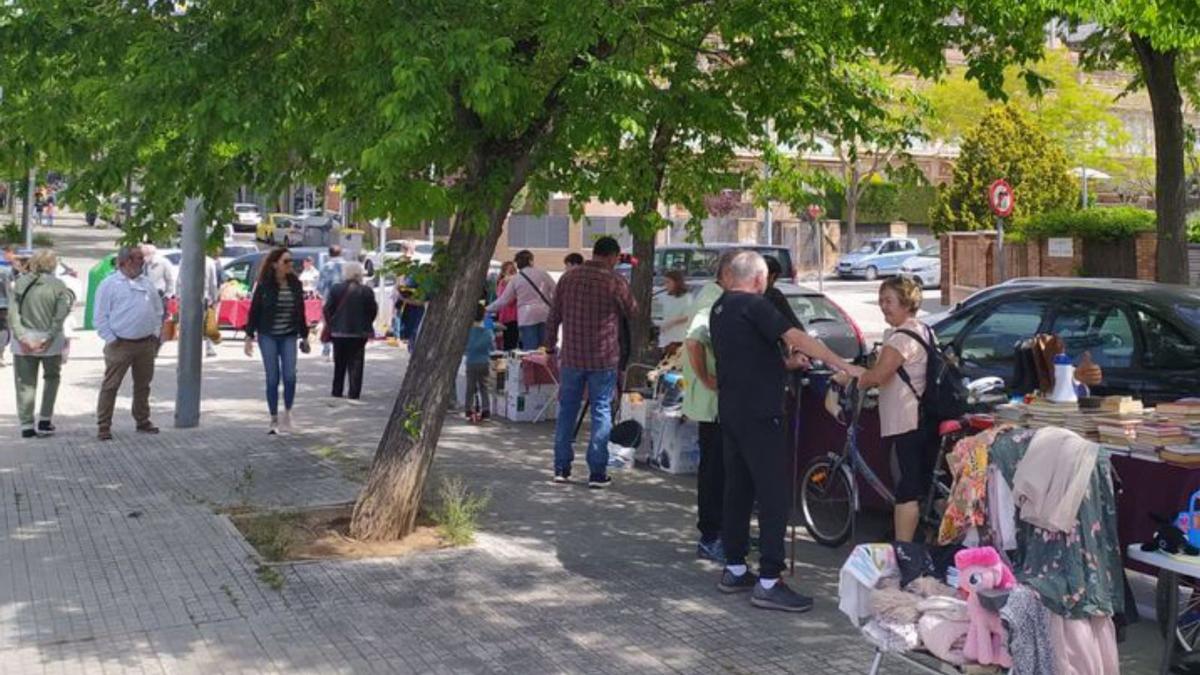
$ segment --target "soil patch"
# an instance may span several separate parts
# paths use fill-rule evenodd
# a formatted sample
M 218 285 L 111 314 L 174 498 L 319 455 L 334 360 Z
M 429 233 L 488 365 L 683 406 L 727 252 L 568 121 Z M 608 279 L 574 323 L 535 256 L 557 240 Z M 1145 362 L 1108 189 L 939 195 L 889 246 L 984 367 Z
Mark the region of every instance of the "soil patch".
M 434 523 L 423 514 L 419 516 L 416 530 L 402 540 L 386 542 L 364 542 L 349 537 L 349 528 L 353 504 L 287 511 L 251 513 L 237 512 L 228 514 L 233 523 L 264 560 L 272 562 L 324 559 L 354 559 L 400 556 L 416 552 L 448 548 Z

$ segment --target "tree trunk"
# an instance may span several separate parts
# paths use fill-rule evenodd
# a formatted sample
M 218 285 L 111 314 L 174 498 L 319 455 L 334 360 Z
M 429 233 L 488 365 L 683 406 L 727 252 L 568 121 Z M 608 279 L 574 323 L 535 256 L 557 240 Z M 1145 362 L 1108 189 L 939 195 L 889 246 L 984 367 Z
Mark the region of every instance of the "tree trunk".
M 1189 279 L 1186 237 L 1186 219 L 1185 130 L 1182 112 L 1182 100 L 1176 74 L 1177 51 L 1164 52 L 1155 49 L 1148 39 L 1134 34 L 1131 39 L 1141 65 L 1152 107 L 1155 136 L 1156 158 L 1156 179 L 1155 196 L 1158 241 L 1157 254 L 1157 280 L 1164 283 L 1187 284 Z
M 844 219 L 845 217 L 847 240 L 843 248 L 844 251 L 853 251 L 857 245 L 856 240 L 857 214 L 858 205 L 859 201 L 853 190 L 848 190 L 846 194 Z
M 631 279 L 631 292 L 638 306 L 636 315 L 630 319 L 630 335 L 631 347 L 629 364 L 651 363 L 655 346 L 651 341 L 652 325 L 651 312 L 654 271 L 653 262 L 657 237 L 653 234 L 646 238 L 634 235 L 633 254 L 639 264 L 633 269 Z

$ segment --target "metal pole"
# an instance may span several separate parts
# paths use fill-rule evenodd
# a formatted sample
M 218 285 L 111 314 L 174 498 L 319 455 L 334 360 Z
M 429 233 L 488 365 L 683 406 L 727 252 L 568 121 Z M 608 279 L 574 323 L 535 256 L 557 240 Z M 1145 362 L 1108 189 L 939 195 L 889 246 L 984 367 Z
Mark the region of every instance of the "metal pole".
M 26 181 L 27 181 L 25 194 L 22 207 L 22 226 L 25 237 L 25 247 L 32 250 L 33 244 L 33 228 L 31 220 L 35 189 L 35 183 L 36 171 L 31 163 L 27 171 Z
M 204 305 L 206 229 L 203 224 L 203 201 L 195 197 L 186 199 L 183 218 L 182 249 L 180 277 L 180 327 L 178 349 L 177 389 L 175 411 L 175 427 L 180 428 L 191 428 L 199 426 L 202 371 L 202 352 L 205 309 Z
M 133 182 L 132 171 L 127 174 L 125 189 L 124 220 L 123 228 L 128 228 L 132 219 L 132 186 Z
M 997 274 L 998 276 L 997 283 L 1002 283 L 1005 279 L 1005 262 L 1003 245 L 1004 241 L 1004 218 L 996 217 L 998 235 L 997 242 Z
M 1082 203 L 1081 208 L 1085 209 L 1088 208 L 1088 177 L 1087 166 L 1082 167 Z
M 767 199 L 765 206 L 765 212 L 764 221 L 766 232 L 766 245 L 773 245 L 773 225 L 770 199 Z M 765 180 L 769 180 L 771 175 L 770 167 L 768 163 L 764 162 L 763 169 L 763 176 Z
M 823 263 L 824 231 L 823 222 L 819 219 L 815 219 L 814 224 L 816 231 L 816 238 L 818 257 L 818 291 L 823 294 L 823 289 L 824 267 Z

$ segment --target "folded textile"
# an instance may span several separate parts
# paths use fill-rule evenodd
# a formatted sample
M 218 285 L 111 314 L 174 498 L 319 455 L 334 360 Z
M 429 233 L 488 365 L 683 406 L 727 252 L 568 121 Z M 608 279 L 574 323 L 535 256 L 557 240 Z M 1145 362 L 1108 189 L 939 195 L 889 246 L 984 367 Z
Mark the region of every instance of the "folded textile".
M 918 604 L 922 601 L 922 597 L 897 589 L 884 588 L 874 590 L 871 595 L 871 604 L 874 618 L 894 624 L 915 624 L 920 617 L 921 613 L 918 608 Z
M 956 665 L 962 665 L 965 661 L 963 650 L 969 627 L 969 621 L 950 619 L 941 616 L 935 613 L 929 613 L 921 617 L 918 623 L 918 635 L 922 645 L 932 654 L 940 660 Z
M 931 615 L 957 621 L 968 621 L 967 602 L 954 597 L 935 596 L 921 600 L 916 607 L 922 616 Z
M 911 593 L 915 593 L 923 598 L 933 598 L 938 597 L 957 598 L 957 591 L 934 577 L 920 577 L 905 586 L 905 590 Z
M 1013 498 L 1020 512 L 1021 519 L 1043 529 L 1058 532 L 1069 532 L 1075 527 L 1080 506 L 1086 494 L 1099 451 L 1099 445 L 1087 440 L 1068 430 L 1056 427 L 1043 427 L 1035 433 L 1024 456 L 1017 466 L 1013 481 Z
M 841 568 L 839 574 L 839 609 L 857 625 L 872 615 L 870 596 L 873 589 L 877 588 L 884 578 L 898 576 L 894 550 L 890 544 L 864 544 L 856 546 Z

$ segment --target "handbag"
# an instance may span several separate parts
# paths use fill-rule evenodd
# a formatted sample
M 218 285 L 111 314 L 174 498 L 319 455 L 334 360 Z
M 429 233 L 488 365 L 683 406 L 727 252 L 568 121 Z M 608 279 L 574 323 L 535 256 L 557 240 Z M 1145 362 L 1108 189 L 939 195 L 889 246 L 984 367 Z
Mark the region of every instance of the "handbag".
M 338 314 L 344 305 L 351 293 L 351 287 L 348 285 L 337 305 L 334 311 L 328 320 L 324 321 L 319 339 L 323 343 L 328 343 L 332 342 L 332 330 L 329 322 Z
M 206 309 L 205 316 L 205 322 L 204 335 L 215 344 L 219 344 L 222 338 L 219 330 L 219 326 L 217 312 L 215 307 L 210 306 Z
M 161 341 L 165 342 L 175 340 L 177 336 L 177 325 L 173 317 L 169 316 L 163 320 L 161 332 Z

